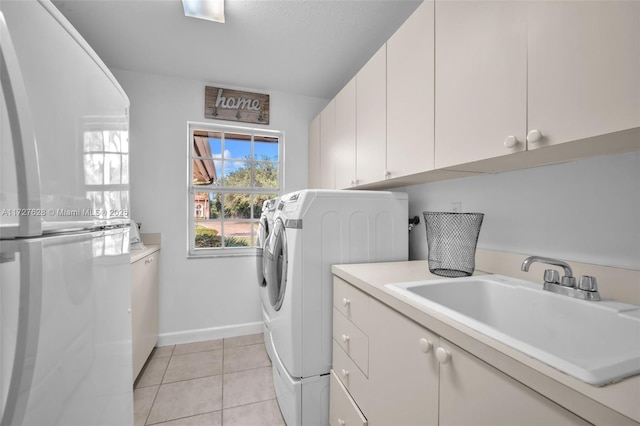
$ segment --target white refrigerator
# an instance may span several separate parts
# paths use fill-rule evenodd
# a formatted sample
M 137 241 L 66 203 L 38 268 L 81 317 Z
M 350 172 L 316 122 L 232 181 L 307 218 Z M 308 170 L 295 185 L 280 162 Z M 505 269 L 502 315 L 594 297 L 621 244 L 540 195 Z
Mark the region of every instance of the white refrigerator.
M 133 425 L 132 366 L 130 302 L 129 210 L 129 99 L 102 61 L 49 0 L 1 0 L 0 5 L 0 317 L 0 425 Z

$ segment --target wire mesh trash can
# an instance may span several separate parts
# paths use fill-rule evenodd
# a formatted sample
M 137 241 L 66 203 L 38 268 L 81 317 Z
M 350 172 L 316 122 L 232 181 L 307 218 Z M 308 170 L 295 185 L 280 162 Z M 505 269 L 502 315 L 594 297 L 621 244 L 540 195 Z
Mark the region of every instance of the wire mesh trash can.
M 477 242 L 484 215 L 483 213 L 426 212 L 424 213 L 428 250 L 428 263 L 430 272 L 436 275 L 447 277 L 462 277 L 472 275 L 475 268 L 475 254 Z

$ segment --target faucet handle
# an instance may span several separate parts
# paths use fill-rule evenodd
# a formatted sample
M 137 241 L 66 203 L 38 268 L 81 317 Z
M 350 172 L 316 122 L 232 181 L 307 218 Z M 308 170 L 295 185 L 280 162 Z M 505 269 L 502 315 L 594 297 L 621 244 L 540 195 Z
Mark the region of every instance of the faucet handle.
M 559 273 L 557 270 L 553 269 L 546 269 L 544 272 L 544 282 L 547 283 L 551 283 L 558 284 L 559 282 Z
M 597 290 L 597 281 L 595 277 L 593 276 L 588 276 L 584 275 L 586 276 L 581 276 L 579 282 L 578 287 L 580 290 L 596 292 Z

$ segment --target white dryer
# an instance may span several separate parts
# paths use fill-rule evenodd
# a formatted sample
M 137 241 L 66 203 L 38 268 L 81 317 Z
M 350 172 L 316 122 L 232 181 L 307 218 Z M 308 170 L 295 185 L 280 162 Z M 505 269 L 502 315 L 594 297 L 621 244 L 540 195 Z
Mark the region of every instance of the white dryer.
M 403 261 L 408 259 L 408 196 L 404 193 L 365 191 L 304 190 L 283 196 L 278 204 L 273 230 L 265 249 L 267 291 L 272 312 L 271 323 L 273 377 L 279 406 L 288 426 L 329 425 L 329 375 L 332 363 L 332 319 L 333 285 L 331 270 L 332 264 L 392 261 Z
M 264 200 L 257 235 L 257 245 L 258 247 L 256 259 L 256 263 L 257 281 L 260 288 L 261 298 L 261 307 L 263 323 L 263 330 L 266 350 L 270 358 L 273 358 L 270 329 L 270 323 L 273 310 L 269 301 L 267 290 L 267 282 L 265 278 L 266 258 L 264 255 L 264 250 L 273 229 L 274 219 L 275 212 L 278 204 L 279 198 Z

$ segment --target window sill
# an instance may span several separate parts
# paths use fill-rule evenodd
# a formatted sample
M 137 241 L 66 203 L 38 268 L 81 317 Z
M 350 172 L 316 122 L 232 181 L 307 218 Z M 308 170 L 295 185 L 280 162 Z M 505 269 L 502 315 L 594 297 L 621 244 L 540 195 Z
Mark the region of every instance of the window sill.
M 253 247 L 249 248 L 237 248 L 215 249 L 199 251 L 196 253 L 187 253 L 187 259 L 201 259 L 214 258 L 237 257 L 255 257 L 262 254 L 262 250 L 257 247 Z

